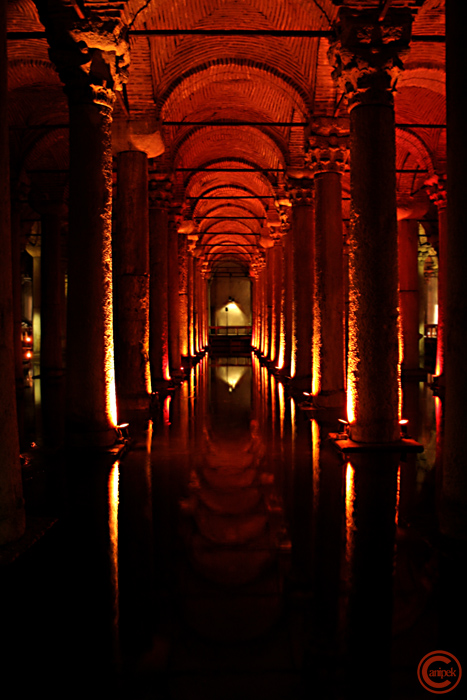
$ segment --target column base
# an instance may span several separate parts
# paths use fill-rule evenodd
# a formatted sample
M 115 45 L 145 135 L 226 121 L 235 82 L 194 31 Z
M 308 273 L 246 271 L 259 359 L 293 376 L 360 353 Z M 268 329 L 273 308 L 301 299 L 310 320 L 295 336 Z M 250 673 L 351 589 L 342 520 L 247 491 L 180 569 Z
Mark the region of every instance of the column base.
M 311 375 L 304 377 L 298 377 L 296 376 L 290 379 L 288 386 L 289 391 L 292 395 L 296 396 L 301 395 L 305 395 L 307 398 L 311 396 L 311 387 L 312 379 Z
M 370 443 L 356 442 L 352 440 L 344 433 L 329 433 L 329 437 L 339 451 L 345 454 L 356 453 L 381 452 L 390 453 L 399 453 L 403 454 L 410 453 L 420 453 L 424 451 L 424 446 L 413 439 L 406 438 L 386 443 Z

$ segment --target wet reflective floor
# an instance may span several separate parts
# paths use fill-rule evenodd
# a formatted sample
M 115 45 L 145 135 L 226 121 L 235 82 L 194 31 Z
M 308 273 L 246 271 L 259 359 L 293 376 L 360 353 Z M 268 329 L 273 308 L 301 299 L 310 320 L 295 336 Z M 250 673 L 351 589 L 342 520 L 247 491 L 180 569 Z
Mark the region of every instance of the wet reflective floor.
M 47 469 L 38 509 L 56 513 L 59 523 L 4 576 L 4 637 L 10 640 L 6 670 L 11 669 L 20 688 L 59 697 L 92 696 L 186 700 L 357 698 L 368 691 L 380 698 L 426 698 L 415 674 L 419 660 L 439 643 L 439 562 L 433 513 L 433 408 L 423 384 L 406 387 L 405 402 L 414 429 L 427 448 L 421 457 L 372 454 L 345 461 L 327 437 L 337 429 L 337 417 L 315 420 L 305 404 L 287 395 L 286 388 L 253 357 L 203 359 L 179 388 L 161 397 L 148 426 L 133 432 L 130 448 L 117 462 L 105 455 L 90 457 L 57 455 Z

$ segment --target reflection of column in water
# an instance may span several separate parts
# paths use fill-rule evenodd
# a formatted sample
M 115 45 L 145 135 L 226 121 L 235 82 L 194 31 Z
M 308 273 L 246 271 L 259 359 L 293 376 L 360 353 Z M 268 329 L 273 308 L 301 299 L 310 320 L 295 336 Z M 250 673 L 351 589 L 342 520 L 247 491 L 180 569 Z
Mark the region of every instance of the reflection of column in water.
M 134 449 L 121 460 L 118 518 L 119 598 L 120 642 L 122 654 L 125 658 L 134 659 L 151 645 L 154 623 L 154 578 L 153 501 L 152 474 L 151 470 L 152 422 L 150 420 L 147 430 L 137 436 Z M 166 517 L 166 511 L 162 506 L 162 515 Z M 160 481 L 155 492 L 162 487 Z M 163 563 L 156 557 L 159 567 Z M 171 524 L 167 522 L 164 527 L 169 528 Z
M 302 411 L 297 412 L 295 450 L 295 465 L 293 477 L 293 500 L 291 529 L 292 549 L 292 563 L 294 576 L 306 586 L 310 585 L 312 570 L 312 510 L 311 506 L 312 492 L 312 470 L 310 466 L 311 454 L 309 421 Z
M 119 461 L 116 461 L 112 466 L 109 476 L 108 485 L 109 516 L 110 556 L 110 569 L 111 591 L 112 599 L 111 604 L 112 608 L 113 656 L 115 663 L 120 663 L 119 624 L 119 590 L 118 567 L 118 515 L 119 493 Z
M 347 464 L 346 481 L 346 512 L 345 575 L 348 591 L 348 601 L 345 632 L 347 645 L 346 653 L 349 698 L 374 694 L 374 688 L 378 686 L 378 698 L 389 698 L 389 684 L 381 684 L 381 678 L 389 679 L 392 632 L 392 590 L 397 482 L 397 470 L 399 455 L 390 453 L 371 453 L 352 455 L 351 464 Z M 355 670 L 361 663 L 365 658 L 365 674 L 355 674 Z

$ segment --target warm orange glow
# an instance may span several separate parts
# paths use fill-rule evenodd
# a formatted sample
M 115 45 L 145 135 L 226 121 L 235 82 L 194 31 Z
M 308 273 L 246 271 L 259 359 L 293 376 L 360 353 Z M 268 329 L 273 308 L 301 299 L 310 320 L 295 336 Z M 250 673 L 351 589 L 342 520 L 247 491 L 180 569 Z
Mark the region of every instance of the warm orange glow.
M 312 381 L 311 392 L 314 396 L 318 395 L 321 389 L 321 361 L 322 339 L 322 325 L 321 312 L 316 293 L 314 294 L 313 315 L 313 326 L 312 349 Z
M 296 326 L 296 304 L 293 300 L 292 307 L 292 326 L 291 349 L 291 378 L 295 377 L 296 371 L 296 359 L 297 349 Z
M 103 302 L 104 342 L 104 369 L 105 401 L 106 413 L 110 423 L 113 427 L 117 426 L 118 422 L 115 379 L 114 356 L 113 325 L 113 298 L 112 275 L 112 257 L 111 236 L 110 225 L 109 232 L 104 238 L 103 245 L 103 263 L 105 296 Z
M 279 408 L 280 430 L 280 436 L 282 442 L 284 433 L 285 407 L 285 401 L 284 388 L 281 382 L 278 382 L 277 386 L 279 403 Z
M 316 513 L 318 503 L 319 491 L 320 463 L 320 437 L 319 426 L 316 420 L 312 419 L 311 421 L 312 443 L 312 476 L 313 494 L 312 498 L 313 506 L 313 512 Z
M 295 401 L 293 397 L 291 397 L 290 400 L 291 422 L 291 426 L 292 448 L 292 457 L 295 451 L 296 433 L 296 410 Z
M 399 308 L 398 325 L 398 419 L 400 420 L 402 416 L 403 397 L 401 377 L 401 369 L 404 356 L 404 345 L 402 324 L 402 320 Z
M 114 636 L 114 642 L 118 648 L 119 597 L 119 577 L 118 544 L 118 517 L 119 495 L 119 461 L 116 461 L 112 466 L 109 476 L 108 483 L 108 497 L 109 513 L 108 518 L 110 545 L 110 554 L 111 580 L 113 595 L 113 614 Z
M 347 562 L 350 562 L 352 558 L 354 549 L 354 540 L 355 526 L 354 517 L 355 495 L 355 478 L 354 469 L 350 462 L 347 462 L 346 469 L 345 508 L 346 537 L 345 540 L 345 557 Z
M 399 516 L 400 491 L 401 473 L 401 467 L 399 464 L 398 468 L 397 477 L 397 482 L 396 503 L 396 523 L 398 522 Z
M 273 374 L 269 376 L 271 387 L 271 417 L 273 428 L 275 431 L 276 411 L 276 380 Z
M 357 340 L 358 334 L 356 312 L 357 314 L 358 294 L 354 287 L 354 271 L 351 258 L 349 261 L 349 299 L 350 297 L 348 324 L 348 355 L 347 378 L 347 390 L 346 394 L 347 408 L 347 419 L 350 424 L 356 423 L 358 414 L 357 397 L 357 383 L 359 358 Z
M 171 398 L 173 398 L 169 395 L 165 397 L 163 404 L 163 423 L 167 426 L 171 424 L 170 419 L 170 408 Z

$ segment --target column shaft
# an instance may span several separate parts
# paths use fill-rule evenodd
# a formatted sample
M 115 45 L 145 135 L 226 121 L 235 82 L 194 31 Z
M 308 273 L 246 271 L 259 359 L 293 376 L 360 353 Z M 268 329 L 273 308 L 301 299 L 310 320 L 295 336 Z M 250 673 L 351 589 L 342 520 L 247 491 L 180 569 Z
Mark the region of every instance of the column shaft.
M 150 245 L 150 359 L 152 388 L 162 381 L 170 379 L 169 364 L 168 331 L 168 212 L 166 207 L 156 208 L 151 207 L 149 211 Z
M 467 303 L 467 277 L 465 271 L 465 262 L 467 254 L 467 212 L 465 204 L 465 166 L 467 154 L 467 134 L 462 116 L 465 102 L 465 76 L 467 68 L 467 57 L 465 49 L 465 35 L 462 17 L 462 6 L 458 3 L 448 0 L 446 9 L 447 101 L 447 203 L 448 230 L 446 249 L 446 269 L 448 273 L 446 282 L 445 349 L 445 429 L 441 529 L 444 534 L 465 540 L 467 531 L 467 471 L 464 430 L 465 400 L 467 393 L 467 370 L 465 362 Z
M 117 155 L 117 197 L 115 234 L 113 242 L 114 267 L 115 343 L 115 365 L 118 405 L 124 419 L 128 418 L 128 411 L 147 409 L 149 403 L 150 383 L 149 358 L 149 231 L 147 154 L 140 151 L 123 151 Z
M 394 106 L 387 104 L 360 104 L 351 110 L 351 201 L 352 205 L 349 260 L 349 280 L 350 298 L 349 321 L 348 414 L 354 440 L 365 442 L 389 442 L 399 438 L 398 413 L 399 400 L 398 331 L 398 261 L 397 240 Z
M 169 284 L 168 288 L 169 300 L 169 345 L 170 367 L 171 375 L 175 376 L 180 374 L 181 370 L 180 331 L 180 301 L 179 278 L 178 243 L 178 233 L 173 221 L 169 226 L 169 253 L 168 266 Z
M 41 374 L 42 378 L 52 375 L 60 375 L 63 369 L 62 354 L 62 331 L 61 324 L 63 291 L 64 281 L 62 273 L 61 228 L 62 222 L 58 213 L 51 212 L 42 215 L 41 257 L 42 268 L 41 273 L 41 307 L 40 311 L 41 325 L 41 337 L 40 360 Z
M 344 388 L 344 301 L 343 278 L 343 247 L 341 194 L 341 175 L 337 172 L 320 172 L 315 175 L 315 288 L 313 312 L 313 369 L 312 392 L 320 406 L 339 406 L 345 403 Z
M 405 219 L 398 222 L 399 246 L 399 291 L 403 346 L 403 360 L 402 367 L 406 370 L 419 369 L 419 301 L 418 278 L 418 221 L 410 219 Z
M 292 372 L 292 376 L 308 390 L 311 388 L 312 334 L 312 299 L 313 293 L 314 219 L 313 207 L 310 200 L 309 204 L 295 203 L 293 210 L 293 263 L 294 271 L 293 278 L 294 300 L 294 352 Z

